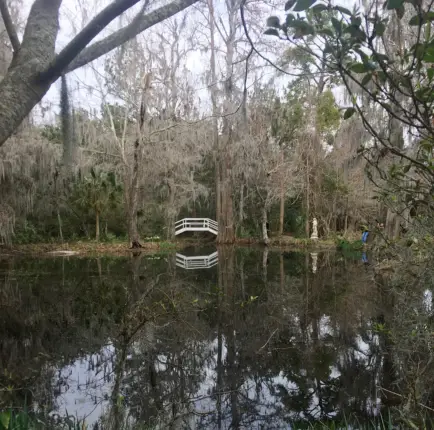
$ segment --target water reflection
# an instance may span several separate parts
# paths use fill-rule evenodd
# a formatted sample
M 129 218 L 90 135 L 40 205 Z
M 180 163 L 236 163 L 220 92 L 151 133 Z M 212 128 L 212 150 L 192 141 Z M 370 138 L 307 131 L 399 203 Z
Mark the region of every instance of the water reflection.
M 176 253 L 176 266 L 189 270 L 204 269 L 208 269 L 213 267 L 218 264 L 218 252 L 216 251 L 212 253 L 207 255 L 201 255 L 187 256 L 180 253 Z
M 391 334 L 406 329 L 397 318 L 403 302 L 401 294 L 391 291 L 389 280 L 363 265 L 359 255 L 352 259 L 333 254 L 304 254 L 228 248 L 220 248 L 218 252 L 218 264 L 206 270 L 179 270 L 179 255 L 149 256 L 139 254 L 130 258 L 67 259 L 57 258 L 0 261 L 0 288 L 0 385 L 9 389 L 0 390 L 0 408 L 22 408 L 25 402 L 44 423 L 63 419 L 67 413 L 101 429 L 133 428 L 134 423 L 146 423 L 149 428 L 244 428 L 285 429 L 303 422 L 343 422 L 351 418 L 368 422 L 386 408 L 401 403 L 402 399 L 389 393 L 403 392 L 403 381 L 409 378 L 408 370 L 423 365 L 423 349 L 413 354 L 401 352 Z M 425 286 L 405 297 L 406 305 L 431 319 L 432 288 Z M 420 395 L 426 406 L 432 403 L 432 386 L 427 379 Z M 184 258 L 195 252 L 185 251 Z

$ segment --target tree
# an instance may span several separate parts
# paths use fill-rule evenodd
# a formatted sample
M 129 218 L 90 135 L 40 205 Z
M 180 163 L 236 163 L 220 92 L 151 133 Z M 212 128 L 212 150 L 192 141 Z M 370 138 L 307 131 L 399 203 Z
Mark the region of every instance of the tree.
M 231 243 L 235 242 L 236 224 L 236 204 L 234 197 L 236 190 L 234 172 L 235 159 L 234 150 L 247 128 L 246 123 L 247 82 L 252 65 L 252 51 L 245 41 L 242 32 L 242 25 L 238 18 L 239 10 L 243 0 L 232 0 L 224 2 L 224 7 L 216 9 L 212 0 L 208 1 L 209 13 L 207 17 L 209 34 L 210 60 L 209 86 L 211 98 L 213 117 L 215 170 L 216 182 L 216 215 L 219 226 L 217 241 L 221 243 Z M 257 29 L 256 19 L 251 19 L 247 25 L 252 31 Z M 259 6 L 255 1 L 249 4 L 250 11 L 256 12 Z
M 198 197 L 207 194 L 207 188 L 195 181 L 195 172 L 201 164 L 204 154 L 209 148 L 203 135 L 207 123 L 198 121 L 198 111 L 190 79 L 191 75 L 187 68 L 187 54 L 192 50 L 195 28 L 189 28 L 187 14 L 165 22 L 161 31 L 146 40 L 138 37 L 113 53 L 106 61 L 106 82 L 102 91 L 106 89 L 121 102 L 115 106 L 106 104 L 106 124 L 112 133 L 106 144 L 113 145 L 113 153 L 117 155 L 120 161 L 118 168 L 124 180 L 127 217 L 131 222 L 130 232 L 137 219 L 137 212 L 144 214 L 160 209 L 163 213 L 162 223 L 165 227 L 167 237 L 171 238 L 174 233 L 174 223 L 180 210 Z M 140 104 L 140 113 L 136 109 Z M 138 94 L 143 94 L 140 101 Z M 138 237 L 134 240 L 139 243 Z
M 21 44 L 18 37 L 6 4 L 6 0 L 1 0 L 0 9 L 13 49 L 13 58 L 8 70 L 0 84 L 0 146 L 7 140 L 46 93 L 52 84 L 63 74 L 74 70 L 98 58 L 124 43 L 145 30 L 197 2 L 199 0 L 176 0 L 144 15 L 148 2 L 144 3 L 140 11 L 131 23 L 103 39 L 90 45 L 91 41 L 117 17 L 140 2 L 140 0 L 114 0 L 88 23 L 66 46 L 60 53 L 56 54 L 55 49 L 59 26 L 59 11 L 63 0 L 35 0 L 31 8 Z
M 85 210 L 90 210 L 94 213 L 95 221 L 95 237 L 96 241 L 100 241 L 100 218 L 109 208 L 115 206 L 118 202 L 121 191 L 121 187 L 116 182 L 115 174 L 96 171 L 92 168 L 89 176 L 84 178 L 82 182 L 77 183 L 74 191 L 75 197 L 73 199 L 78 206 Z
M 312 4 L 300 0 L 287 2 L 288 15 L 282 24 L 277 17 L 270 18 L 268 33 L 289 41 L 320 60 L 330 72 L 339 75 L 352 103 L 345 113 L 343 118 L 348 119 L 357 113 L 373 140 L 359 150 L 370 167 L 369 176 L 382 192 L 380 196 L 388 208 L 386 223 L 386 233 L 392 238 L 398 236 L 402 219 L 407 224 L 410 213 L 426 213 L 433 209 L 432 191 L 434 184 L 433 156 L 434 138 L 432 83 L 434 79 L 434 47 L 431 32 L 432 13 L 428 5 L 422 2 L 387 1 L 382 7 L 377 1 L 370 2 L 362 10 L 355 8 L 351 11 L 345 8 L 322 3 Z M 305 41 L 314 34 L 319 42 L 314 46 L 308 46 Z M 304 11 L 304 16 L 296 16 L 292 11 Z M 327 16 L 332 16 L 330 24 L 323 20 Z

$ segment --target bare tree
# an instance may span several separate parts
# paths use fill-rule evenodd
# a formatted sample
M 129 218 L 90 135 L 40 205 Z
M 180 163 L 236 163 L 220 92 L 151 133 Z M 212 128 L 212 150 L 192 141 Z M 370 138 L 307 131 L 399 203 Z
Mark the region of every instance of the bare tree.
M 177 0 L 143 15 L 143 8 L 133 21 L 125 27 L 99 41 L 87 46 L 108 24 L 127 10 L 138 4 L 140 0 L 115 0 L 94 17 L 66 46 L 59 54 L 54 53 L 59 27 L 59 11 L 63 0 L 35 0 L 31 8 L 21 44 L 19 41 L 16 30 L 12 24 L 5 0 L 3 0 L 1 11 L 13 48 L 13 59 L 6 74 L 0 84 L 0 144 L 3 144 L 46 93 L 50 87 L 63 73 L 72 71 L 98 58 L 124 43 L 145 30 L 197 2 L 199 0 Z
M 195 171 L 201 164 L 204 154 L 208 150 L 207 139 L 200 138 L 207 129 L 206 122 L 198 122 L 193 89 L 189 81 L 189 72 L 186 68 L 187 54 L 192 48 L 192 38 L 185 14 L 180 20 L 175 19 L 166 23 L 162 32 L 147 40 L 135 39 L 108 59 L 106 66 L 106 86 L 112 94 L 122 101 L 122 106 L 108 105 L 106 97 L 106 106 L 115 153 L 119 154 L 120 168 L 124 181 L 130 241 L 133 246 L 139 247 L 137 220 L 137 212 L 159 204 L 165 213 L 166 231 L 169 238 L 174 234 L 174 224 L 180 209 L 191 201 L 207 193 L 207 188 L 195 181 Z M 146 96 L 138 100 L 137 89 L 144 86 L 140 79 L 145 74 L 149 79 L 146 90 Z M 153 201 L 152 205 L 142 208 L 143 201 Z M 138 120 L 131 118 L 131 112 L 137 112 Z M 137 128 L 136 135 L 133 139 L 132 129 Z

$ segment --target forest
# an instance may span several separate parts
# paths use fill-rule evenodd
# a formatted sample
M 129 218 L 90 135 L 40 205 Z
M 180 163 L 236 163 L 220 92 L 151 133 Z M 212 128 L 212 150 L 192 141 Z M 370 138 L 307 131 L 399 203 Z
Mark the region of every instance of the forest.
M 434 329 L 434 214 L 434 69 L 433 0 L 364 0 L 357 2 L 326 0 L 95 0 L 0 0 L 0 429 L 51 429 L 324 428 L 432 428 L 434 407 L 433 337 Z M 210 219 L 217 236 L 197 232 L 176 236 L 176 224 L 187 218 Z M 74 246 L 84 246 L 82 255 L 74 256 Z
M 341 6 L 304 0 L 275 3 L 242 0 L 172 3 L 156 10 L 145 2 L 112 2 L 91 20 L 93 8 L 81 5 L 60 12 L 60 33 L 73 32 L 73 39 L 56 55 L 53 36 L 37 33 L 37 19 L 52 20 L 54 36 L 58 33 L 57 18 L 44 0 L 35 0 L 25 26 L 21 0 L 1 1 L 3 18 L 0 99 L 9 105 L 1 109 L 9 127 L 3 127 L 0 183 L 1 203 L 0 234 L 3 244 L 54 242 L 123 240 L 137 247 L 147 238 L 174 239 L 174 222 L 185 217 L 201 217 L 217 220 L 219 244 L 247 238 L 268 244 L 271 237 L 292 236 L 310 238 L 313 217 L 317 218 L 320 237 L 350 237 L 383 224 L 381 235 L 388 241 L 402 237 L 429 236 L 432 231 L 433 141 L 431 82 L 434 58 L 430 6 L 391 0 L 384 6 L 372 1 L 349 10 Z M 36 52 L 32 44 L 38 44 L 39 67 L 29 72 L 29 51 Z M 7 100 L 8 95 L 18 98 L 32 91 L 39 93 L 38 100 Z M 109 34 L 111 20 L 124 28 Z M 14 81 L 18 75 L 28 83 L 24 90 Z M 85 46 L 101 31 L 104 38 Z M 85 75 L 73 71 L 85 64 Z M 43 97 L 51 86 L 51 96 Z

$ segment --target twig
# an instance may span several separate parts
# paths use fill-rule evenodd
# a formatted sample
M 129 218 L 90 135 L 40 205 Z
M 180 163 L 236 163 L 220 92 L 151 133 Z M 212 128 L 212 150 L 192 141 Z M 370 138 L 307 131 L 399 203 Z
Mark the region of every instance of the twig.
M 252 50 L 270 65 L 282 73 L 287 75 L 296 77 L 305 76 L 306 74 L 305 72 L 303 75 L 291 73 L 287 71 L 286 71 L 277 65 L 275 63 L 258 51 L 253 42 L 248 31 L 245 19 L 244 11 L 244 7 L 247 0 L 243 0 L 240 5 L 240 11 L 241 19 L 245 34 L 248 41 L 250 45 Z
M 270 336 L 267 341 L 256 353 L 259 354 L 263 348 L 265 348 L 270 341 L 271 339 L 278 330 L 278 328 L 276 328 Z
M 381 390 L 397 396 L 403 398 L 404 398 L 404 396 L 400 394 L 382 387 L 381 386 L 377 386 L 377 388 Z M 427 406 L 419 402 L 417 402 L 418 405 L 432 412 L 434 412 L 434 409 Z

